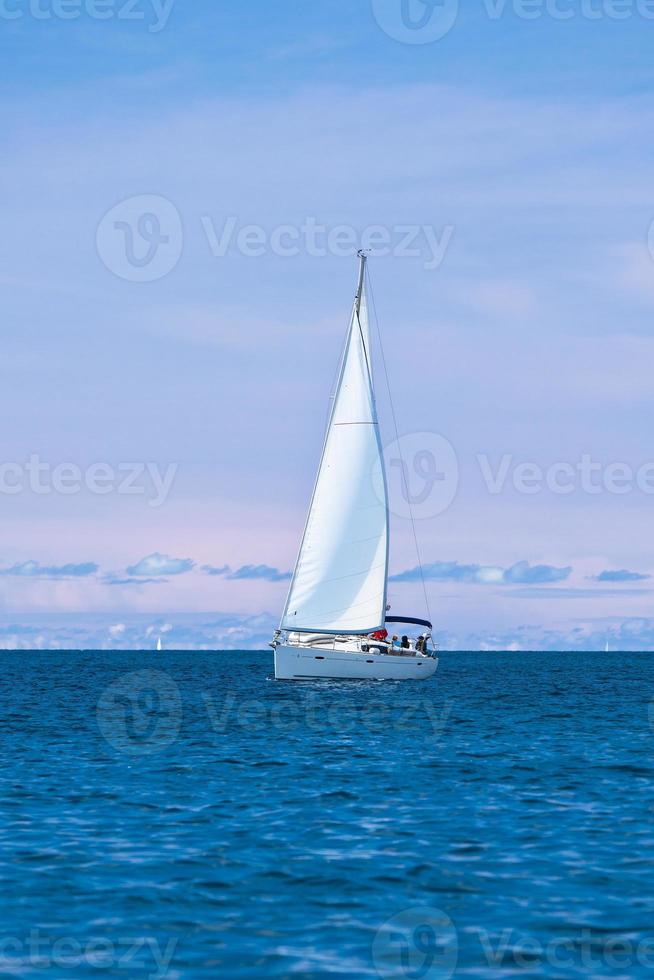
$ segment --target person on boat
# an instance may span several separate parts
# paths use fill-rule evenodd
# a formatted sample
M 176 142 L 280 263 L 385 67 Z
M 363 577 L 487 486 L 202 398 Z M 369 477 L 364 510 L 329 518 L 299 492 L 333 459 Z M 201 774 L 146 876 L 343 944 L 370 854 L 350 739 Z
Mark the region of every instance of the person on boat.
M 426 636 L 422 633 L 417 639 L 415 644 L 416 652 L 421 653 L 426 652 Z
M 392 647 L 395 649 L 400 649 L 401 647 L 400 641 L 398 636 L 393 634 L 392 639 Z
M 403 635 L 402 637 L 401 644 L 401 648 L 404 649 L 410 649 L 410 645 L 409 640 L 407 635 Z
M 388 631 L 384 628 L 376 631 L 370 634 L 370 639 L 380 641 L 385 641 L 388 637 Z

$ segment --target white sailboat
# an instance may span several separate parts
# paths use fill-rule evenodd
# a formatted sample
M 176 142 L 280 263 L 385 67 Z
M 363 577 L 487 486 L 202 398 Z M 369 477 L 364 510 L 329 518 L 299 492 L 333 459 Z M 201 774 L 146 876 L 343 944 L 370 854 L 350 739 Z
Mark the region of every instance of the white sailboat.
M 156 645 L 157 652 L 161 652 L 162 648 L 162 643 L 160 635 L 157 640 L 157 647 Z
M 365 276 L 366 256 L 361 252 L 358 285 L 323 448 L 322 456 L 297 560 L 280 625 L 272 640 L 277 679 L 340 678 L 367 679 L 422 679 L 433 675 L 438 665 L 434 653 L 430 651 L 432 624 L 426 619 L 387 616 L 387 593 L 389 538 L 388 498 L 373 383 Z M 386 624 L 405 623 L 422 627 L 421 636 L 399 649 L 388 640 Z M 382 475 L 375 486 L 374 472 Z

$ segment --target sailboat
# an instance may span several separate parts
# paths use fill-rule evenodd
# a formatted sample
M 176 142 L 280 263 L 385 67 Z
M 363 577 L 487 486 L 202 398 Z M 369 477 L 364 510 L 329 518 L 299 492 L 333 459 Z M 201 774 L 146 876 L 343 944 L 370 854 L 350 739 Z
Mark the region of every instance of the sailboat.
M 432 624 L 425 618 L 388 616 L 387 593 L 389 553 L 389 519 L 388 496 L 373 383 L 366 281 L 366 254 L 360 251 L 358 283 L 323 446 L 322 455 L 298 555 L 280 625 L 272 640 L 276 679 L 346 678 L 351 679 L 424 679 L 435 673 L 438 663 L 431 644 Z M 387 625 L 396 623 L 422 627 L 420 637 L 410 640 L 404 635 L 401 649 L 389 639 Z
M 162 648 L 162 643 L 160 635 L 157 640 L 157 644 L 156 648 L 157 652 L 161 652 Z

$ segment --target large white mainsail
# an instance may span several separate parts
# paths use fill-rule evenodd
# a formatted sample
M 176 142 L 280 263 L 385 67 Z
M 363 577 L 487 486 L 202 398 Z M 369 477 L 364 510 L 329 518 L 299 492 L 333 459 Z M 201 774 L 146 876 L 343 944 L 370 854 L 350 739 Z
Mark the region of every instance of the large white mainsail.
M 388 560 L 388 507 L 385 480 L 375 482 L 375 474 L 384 471 L 373 385 L 365 281 L 365 258 L 362 254 L 358 287 L 319 469 L 300 550 L 280 628 L 284 630 L 345 634 L 368 633 L 384 625 Z

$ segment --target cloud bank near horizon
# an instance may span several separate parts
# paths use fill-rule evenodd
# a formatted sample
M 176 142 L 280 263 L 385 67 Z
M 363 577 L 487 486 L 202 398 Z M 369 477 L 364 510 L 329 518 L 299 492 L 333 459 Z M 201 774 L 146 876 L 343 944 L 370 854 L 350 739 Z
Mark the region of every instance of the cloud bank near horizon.
M 162 638 L 164 650 L 186 651 L 255 650 L 270 656 L 268 644 L 279 620 L 268 613 L 252 616 L 227 613 L 190 613 L 155 617 L 144 614 L 130 614 L 117 619 L 108 614 L 88 616 L 67 614 L 40 614 L 28 617 L 0 613 L 0 650 L 85 650 L 90 651 L 133 650 L 154 651 L 158 637 Z M 654 617 L 629 617 L 622 619 L 607 617 L 581 621 L 573 619 L 553 627 L 515 623 L 499 629 L 445 629 L 436 632 L 439 648 L 444 651 L 567 651 L 572 652 L 603 651 L 607 641 L 611 651 L 654 652 Z
M 605 570 L 601 572 L 596 576 L 591 577 L 594 581 L 613 583 L 643 581 L 652 577 L 648 574 L 631 571 L 624 569 L 620 570 Z
M 524 559 L 507 568 L 474 564 L 461 564 L 455 561 L 439 561 L 424 565 L 421 570 L 419 565 L 388 577 L 390 582 L 419 582 L 424 577 L 425 581 L 454 582 L 472 583 L 490 585 L 537 585 L 560 582 L 568 579 L 573 570 L 571 566 L 557 567 L 550 565 L 532 565 Z
M 121 571 L 113 570 L 102 572 L 99 563 L 91 562 L 48 565 L 35 560 L 19 562 L 0 570 L 0 577 L 30 579 L 79 579 L 95 577 L 102 584 L 112 586 L 138 586 L 170 584 L 170 579 L 196 573 L 232 582 L 259 582 L 274 584 L 288 582 L 292 577 L 292 573 L 264 563 L 243 565 L 234 569 L 228 564 L 218 565 L 202 564 L 191 558 L 179 558 L 159 552 L 153 552 Z M 430 562 L 389 575 L 389 583 L 419 583 L 423 578 L 427 582 L 457 583 L 487 585 L 546 586 L 567 581 L 574 571 L 573 566 L 558 566 L 550 564 L 532 564 L 524 558 L 507 567 L 490 564 L 460 562 L 456 560 Z M 593 583 L 617 585 L 645 581 L 651 578 L 651 574 L 623 569 L 605 569 L 585 578 Z M 593 595 L 592 590 L 586 589 L 586 593 Z
M 34 579 L 39 578 L 58 579 L 83 578 L 95 575 L 99 570 L 99 565 L 93 562 L 77 563 L 72 563 L 56 566 L 41 565 L 38 561 L 28 560 L 0 570 L 0 576 L 28 578 Z

